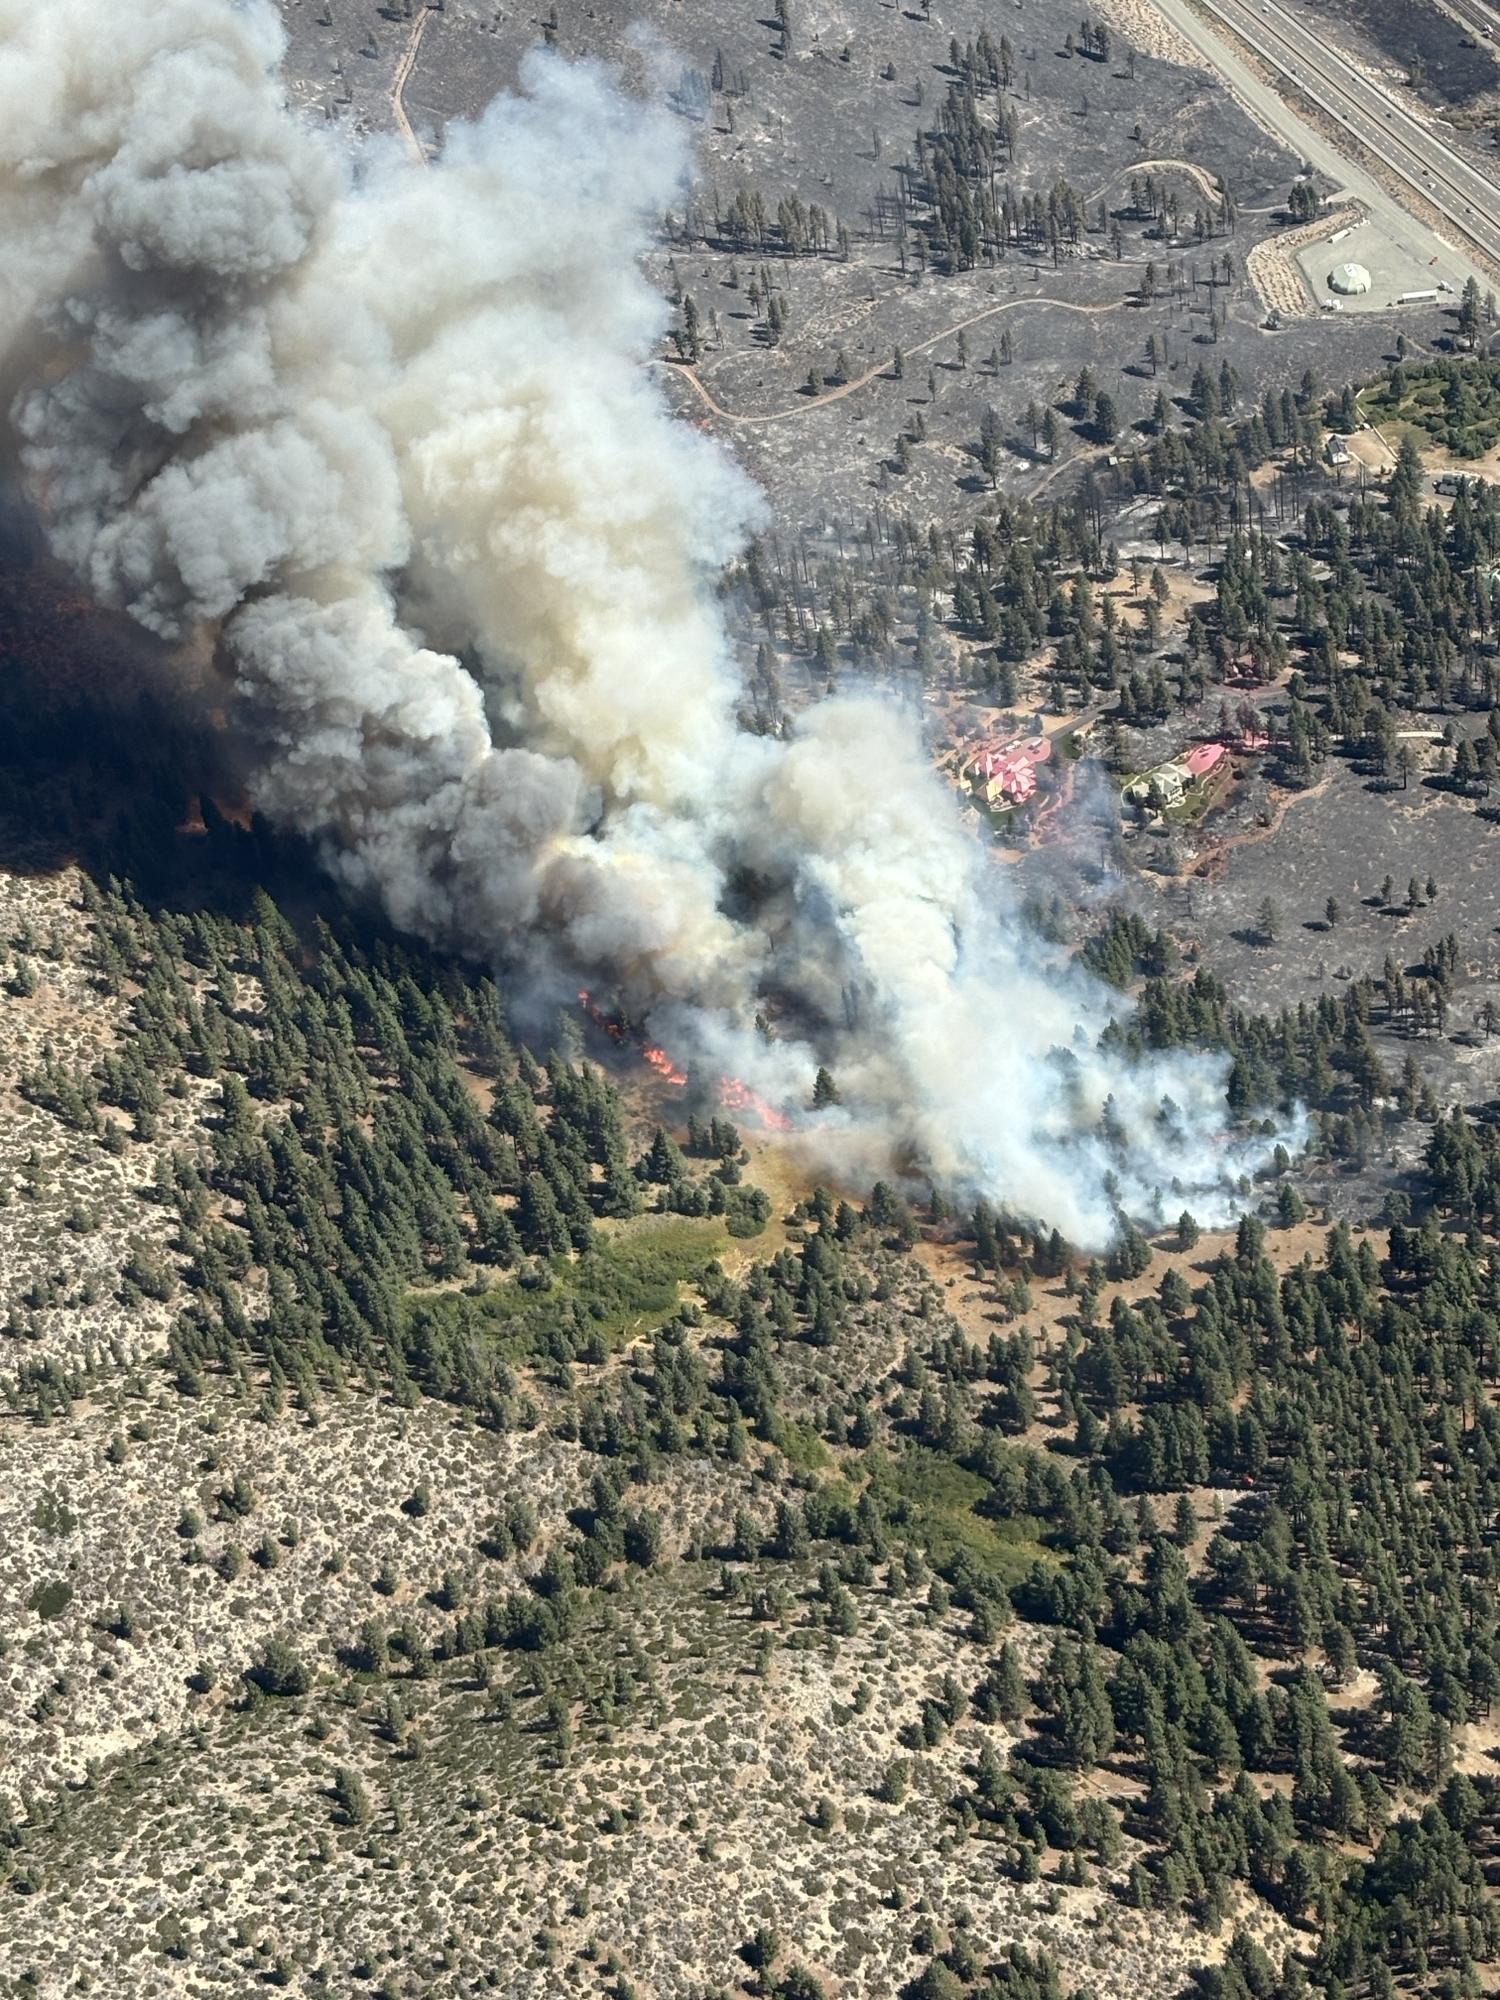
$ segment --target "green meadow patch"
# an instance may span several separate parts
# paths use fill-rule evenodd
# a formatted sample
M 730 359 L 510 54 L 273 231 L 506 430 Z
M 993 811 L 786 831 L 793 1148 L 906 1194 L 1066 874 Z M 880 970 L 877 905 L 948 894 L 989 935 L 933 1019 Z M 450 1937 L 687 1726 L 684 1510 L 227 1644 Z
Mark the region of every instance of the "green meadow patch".
M 441 1322 L 461 1318 L 470 1331 L 496 1339 L 508 1355 L 575 1353 L 590 1348 L 616 1349 L 661 1324 L 680 1305 L 684 1287 L 701 1281 L 728 1241 L 722 1219 L 649 1216 L 627 1223 L 580 1258 L 557 1258 L 476 1297 L 455 1293 L 419 1296 L 412 1305 L 413 1316 L 429 1314 Z
M 1038 1557 L 1047 1556 L 1040 1539 L 1043 1527 L 1033 1516 L 1022 1515 L 997 1519 L 980 1512 L 990 1488 L 983 1478 L 942 1453 L 910 1443 L 897 1452 L 872 1451 L 867 1457 L 871 1489 L 886 1500 L 895 1519 L 909 1526 L 936 1566 L 944 1571 L 962 1559 L 966 1567 L 975 1566 L 1009 1588 L 1027 1574 Z

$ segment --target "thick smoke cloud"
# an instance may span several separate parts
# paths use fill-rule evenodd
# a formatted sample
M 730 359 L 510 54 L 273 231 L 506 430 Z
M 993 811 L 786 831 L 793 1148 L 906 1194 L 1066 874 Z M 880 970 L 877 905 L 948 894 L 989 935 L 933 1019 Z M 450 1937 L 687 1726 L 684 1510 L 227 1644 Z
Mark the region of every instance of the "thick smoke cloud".
M 819 1146 L 855 1169 L 906 1157 L 948 1183 L 1099 1242 L 1116 1212 L 1210 1211 L 1241 1166 L 1206 1138 L 1223 1120 L 1221 1073 L 1207 1062 L 1125 1069 L 1095 1051 L 1110 1008 L 1090 982 L 1040 960 L 923 758 L 914 726 L 886 702 L 854 698 L 821 703 L 785 745 L 736 732 L 737 679 L 711 585 L 760 507 L 731 461 L 670 415 L 644 363 L 664 333 L 664 305 L 639 270 L 654 218 L 676 198 L 688 164 L 672 120 L 627 99 L 598 68 L 532 57 L 518 94 L 451 133 L 430 171 L 385 144 L 360 146 L 289 111 L 277 76 L 281 29 L 269 5 L 169 0 L 122 12 L 95 0 L 0 0 L 1 375 L 17 464 L 61 554 L 101 600 L 183 647 L 213 646 L 229 674 L 259 809 L 318 841 L 334 874 L 413 932 L 522 963 L 542 986 L 596 976 L 699 1061 L 744 1074 L 773 1099 L 802 1103 L 818 1058 L 836 1066 L 847 1108 L 818 1120 Z M 750 1032 L 758 995 L 770 987 L 799 999 L 817 1048 Z M 763 888 L 753 918 L 727 914 L 746 872 Z

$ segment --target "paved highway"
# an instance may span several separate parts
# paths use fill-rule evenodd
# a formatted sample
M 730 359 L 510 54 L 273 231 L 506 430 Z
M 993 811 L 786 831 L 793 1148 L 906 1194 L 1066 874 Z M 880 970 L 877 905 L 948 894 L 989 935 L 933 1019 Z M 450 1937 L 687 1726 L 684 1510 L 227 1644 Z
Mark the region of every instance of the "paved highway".
M 1400 93 L 1384 91 L 1282 0 L 1203 0 L 1210 10 L 1237 30 L 1276 69 L 1299 87 L 1398 177 L 1436 207 L 1463 242 L 1500 262 L 1500 186 L 1409 110 Z
M 1478 35 L 1492 41 L 1500 40 L 1500 8 L 1490 4 L 1490 0 L 1446 0 L 1449 11 Z
M 1500 187 L 1487 173 L 1456 152 L 1395 97 L 1382 90 L 1278 0 L 1201 0 L 1212 25 L 1185 0 L 1156 0 L 1161 9 L 1263 123 L 1366 204 L 1373 217 L 1419 265 L 1460 283 L 1472 274 L 1486 290 L 1494 287 L 1500 268 Z M 1385 170 L 1381 179 L 1300 117 L 1274 90 L 1259 78 L 1220 31 L 1218 24 L 1235 31 L 1263 62 L 1315 103 L 1337 130 L 1359 143 Z M 1443 237 L 1402 203 L 1402 194 L 1421 201 L 1443 218 Z

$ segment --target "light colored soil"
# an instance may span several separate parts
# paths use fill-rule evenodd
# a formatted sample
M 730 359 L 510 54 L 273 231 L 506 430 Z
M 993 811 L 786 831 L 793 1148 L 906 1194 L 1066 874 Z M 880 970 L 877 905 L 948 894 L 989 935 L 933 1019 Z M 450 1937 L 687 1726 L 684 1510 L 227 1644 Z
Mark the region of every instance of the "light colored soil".
M 1296 260 L 1297 253 L 1365 219 L 1366 211 L 1360 203 L 1343 204 L 1297 228 L 1272 236 L 1253 246 L 1246 259 L 1247 274 L 1268 311 L 1274 310 L 1283 320 L 1316 316 L 1317 310 Z
M 519 1570 L 481 1557 L 477 1539 L 506 1501 L 524 1493 L 555 1519 L 588 1491 L 583 1452 L 536 1433 L 495 1438 L 430 1402 L 406 1413 L 362 1396 L 324 1408 L 314 1429 L 290 1415 L 263 1423 L 248 1409 L 205 1410 L 163 1386 L 150 1398 L 113 1387 L 41 1433 L 13 1422 L 0 1429 L 0 1480 L 5 1485 L 8 1532 L 0 1546 L 0 1624 L 27 1639 L 0 1659 L 0 1792 L 81 1779 L 88 1763 L 172 1730 L 244 1692 L 240 1677 L 272 1633 L 290 1631 L 310 1665 L 326 1667 L 369 1617 L 412 1618 L 432 1636 L 444 1619 L 423 1596 L 449 1568 L 497 1593 L 516 1585 Z M 254 1512 L 226 1517 L 217 1499 L 242 1472 L 255 1488 Z M 47 1619 L 30 1609 L 39 1589 L 59 1582 L 73 1593 L 66 1609 Z M 432 1489 L 431 1511 L 417 1516 L 402 1506 L 425 1479 Z M 206 1700 L 191 1693 L 189 1677 L 207 1670 L 218 1687 Z M 232 1545 L 247 1559 L 232 1582 L 218 1568 Z M 390 1598 L 373 1589 L 386 1566 L 402 1581 Z M 123 1607 L 135 1628 L 127 1639 L 109 1630 Z M 206 1523 L 196 1538 L 180 1532 L 190 1508 Z M 255 1560 L 268 1538 L 276 1547 L 276 1568 Z M 61 1503 L 75 1524 L 60 1531 L 51 1503 Z M 112 1436 L 126 1442 L 122 1464 L 106 1455 Z
M 1201 60 L 1192 46 L 1161 14 L 1148 0 L 1101 0 L 1099 12 L 1115 24 L 1142 52 L 1157 60 L 1194 69 L 1201 68 Z
M 166 1094 L 154 1142 L 133 1139 L 118 1155 L 106 1151 L 98 1139 L 24 1097 L 17 1085 L 50 1063 L 68 1075 L 80 1075 L 117 1047 L 128 1001 L 99 991 L 89 965 L 94 926 L 79 902 L 82 881 L 74 870 L 34 879 L 0 874 L 0 970 L 8 977 L 22 955 L 38 978 L 30 998 L 6 992 L 0 1005 L 0 1380 L 23 1365 L 55 1361 L 74 1368 L 93 1357 L 128 1359 L 162 1347 L 173 1308 L 146 1297 L 127 1311 L 118 1300 L 121 1271 L 137 1245 L 169 1260 L 175 1216 L 149 1194 L 160 1157 L 177 1146 L 200 1149 L 206 1104 L 217 1095 L 214 1084 L 187 1077 L 181 1098 Z M 129 1133 L 130 1120 L 106 1107 L 101 1115 Z M 15 940 L 29 934 L 38 945 L 24 955 L 15 949 Z
M 393 117 L 411 154 L 424 168 L 428 163 L 427 151 L 412 127 L 404 102 L 404 94 L 419 57 L 422 40 L 434 10 L 421 0 L 407 43 L 396 69 L 390 93 L 390 101 Z
M 987 1957 L 1013 1942 L 1042 1945 L 1105 2000 L 1169 2000 L 1204 1953 L 1205 1939 L 1182 1919 L 1127 1911 L 1101 1885 L 1082 1890 L 1015 1882 L 990 1841 L 959 1838 L 947 1811 L 986 1735 L 1003 1750 L 1008 1732 L 964 1722 L 935 1748 L 912 1754 L 901 1735 L 950 1664 L 955 1634 L 912 1599 L 862 1593 L 859 1632 L 833 1645 L 805 1629 L 806 1600 L 792 1605 L 765 1675 L 746 1669 L 757 1636 L 743 1606 L 653 1580 L 620 1599 L 609 1624 L 579 1636 L 593 1686 L 632 1657 L 638 1693 L 606 1723 L 590 1701 L 573 1702 L 575 1748 L 561 1765 L 552 1753 L 524 1661 L 515 1669 L 516 1721 L 502 1725 L 464 1673 L 400 1687 L 407 1718 L 397 1745 L 376 1730 L 386 1693 L 320 1707 L 316 1742 L 284 1705 L 211 1725 L 209 1757 L 166 1756 L 122 1794 L 112 1785 L 76 1813 L 47 1891 L 14 1904 L 11 1952 L 42 1968 L 76 1962 L 85 1921 L 120 2000 L 199 1992 L 208 1966 L 234 1964 L 251 1981 L 279 1956 L 345 1973 L 355 1963 L 426 1965 L 445 1939 L 456 1971 L 492 1968 L 518 2000 L 552 2000 L 569 1959 L 615 1960 L 650 2000 L 676 2000 L 744 1977 L 738 1947 L 767 1922 L 841 2000 L 885 2000 L 910 1976 L 913 1912 L 919 1905 L 950 1926 L 963 1911 Z M 344 1828 L 328 1796 L 337 1766 L 360 1771 L 374 1807 L 368 1832 Z M 894 1758 L 909 1762 L 911 1790 L 898 1808 L 874 1796 Z M 183 1937 L 177 1958 L 147 1948 L 168 1915 Z M 820 1797 L 835 1800 L 836 1824 L 820 1833 L 811 1815 Z M 1021 1629 L 1018 1648 L 1035 1665 L 1041 1637 Z M 612 1807 L 627 1816 L 619 1832 L 603 1830 Z

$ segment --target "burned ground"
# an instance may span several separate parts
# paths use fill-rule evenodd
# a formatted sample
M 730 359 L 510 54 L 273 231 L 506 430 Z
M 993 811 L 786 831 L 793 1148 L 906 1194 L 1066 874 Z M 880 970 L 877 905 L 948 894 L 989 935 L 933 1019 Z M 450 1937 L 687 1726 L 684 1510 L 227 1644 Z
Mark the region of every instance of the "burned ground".
M 1267 333 L 1264 306 L 1244 276 L 1247 253 L 1278 226 L 1299 162 L 1202 77 L 1134 50 L 1117 32 L 1106 61 L 1066 47 L 1079 26 L 1067 11 L 1032 0 L 998 23 L 964 0 L 937 0 L 929 19 L 916 7 L 798 7 L 789 51 L 754 7 L 560 7 L 550 41 L 563 55 L 599 57 L 675 105 L 696 150 L 699 177 L 653 274 L 702 316 L 705 351 L 688 380 L 667 346 L 668 388 L 681 414 L 721 437 L 766 487 L 781 526 L 813 526 L 886 498 L 919 513 L 961 520 L 980 507 L 989 484 L 973 461 L 981 417 L 995 407 L 1011 441 L 999 482 L 1006 492 L 1055 492 L 1104 454 L 1085 426 L 1066 433 L 1058 462 L 1027 448 L 1023 412 L 1056 399 L 1087 366 L 1113 391 L 1125 440 L 1160 390 L 1180 398 L 1199 360 L 1230 361 L 1249 395 L 1326 367 L 1327 331 L 1310 320 Z M 921 268 L 919 227 L 899 225 L 917 132 L 934 130 L 955 72 L 949 51 L 988 26 L 1015 48 L 1016 157 L 998 172 L 1020 192 L 1043 194 L 1062 181 L 1083 197 L 1089 228 L 1056 266 L 1044 245 L 960 272 Z M 402 101 L 415 130 L 436 144 L 449 117 L 475 115 L 495 89 L 511 87 L 542 23 L 528 12 L 451 1 L 428 15 Z M 288 12 L 294 74 L 323 99 L 335 59 L 367 124 L 389 126 L 394 70 L 423 16 L 340 0 L 328 9 L 311 1 Z M 774 230 L 782 198 L 820 206 L 850 233 L 847 252 L 787 255 Z M 1396 327 L 1382 316 L 1339 328 L 1339 374 L 1367 373 L 1388 351 Z M 772 226 L 766 246 L 729 251 L 715 222 L 744 191 L 761 195 Z M 1148 176 L 1180 199 L 1184 226 L 1174 243 L 1130 207 L 1130 181 Z M 1163 279 L 1169 262 L 1182 262 L 1188 280 L 1183 297 L 1143 305 L 1136 293 L 1149 262 Z M 1224 188 L 1238 211 L 1227 234 L 1197 239 L 1191 219 Z M 892 471 L 897 434 L 919 418 L 925 430 L 906 473 Z M 768 340 L 764 298 L 748 296 L 768 270 L 786 325 Z M 1236 267 L 1228 285 L 1209 285 L 1209 264 L 1227 252 Z M 1148 335 L 1167 343 L 1159 379 L 1143 362 Z M 1410 313 L 1399 322 L 1412 339 L 1437 329 Z M 991 370 L 987 360 L 1008 336 L 1014 358 Z M 909 359 L 901 381 L 889 366 L 898 346 Z M 1210 306 L 1228 316 L 1216 336 L 1207 329 Z M 661 39 L 644 45 L 635 31 L 643 19 Z
M 1391 960 L 1405 977 L 1419 976 L 1438 940 L 1455 934 L 1460 952 L 1445 1033 L 1399 1029 L 1376 1018 L 1373 1039 L 1392 1078 L 1413 1058 L 1443 1104 L 1486 1105 L 1500 1095 L 1500 1043 L 1484 1025 L 1485 1009 L 1500 1004 L 1500 891 L 1495 827 L 1469 802 L 1414 779 L 1406 791 L 1333 764 L 1305 792 L 1277 787 L 1262 774 L 1249 776 L 1227 807 L 1212 816 L 1183 858 L 1184 873 L 1172 879 L 1145 870 L 1143 912 L 1189 941 L 1198 961 L 1212 968 L 1238 1002 L 1262 1012 L 1312 1005 L 1360 980 L 1378 981 Z M 1336 1212 L 1356 1218 L 1379 1216 L 1390 1188 L 1419 1189 L 1427 1128 L 1392 1121 L 1367 1162 L 1319 1171 L 1309 1181 Z M 1274 937 L 1261 928 L 1268 902 L 1277 919 Z M 1157 845 L 1159 836 L 1144 832 L 1137 842 Z M 1411 882 L 1418 884 L 1417 904 L 1407 901 Z M 1334 925 L 1327 918 L 1330 899 L 1338 906 Z

